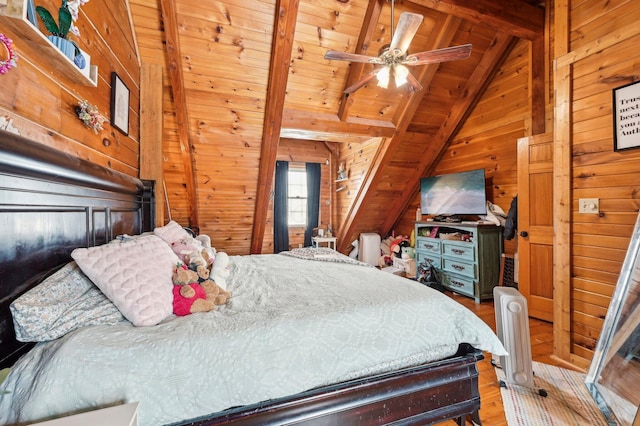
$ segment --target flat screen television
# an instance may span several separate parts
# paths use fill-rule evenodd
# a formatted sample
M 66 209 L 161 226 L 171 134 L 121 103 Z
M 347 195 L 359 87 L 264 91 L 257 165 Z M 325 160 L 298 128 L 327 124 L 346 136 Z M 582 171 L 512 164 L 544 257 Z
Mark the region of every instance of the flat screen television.
M 470 171 L 422 178 L 420 182 L 421 194 L 421 212 L 426 215 L 443 216 L 476 215 L 486 215 L 486 203 L 485 172 L 484 168 Z

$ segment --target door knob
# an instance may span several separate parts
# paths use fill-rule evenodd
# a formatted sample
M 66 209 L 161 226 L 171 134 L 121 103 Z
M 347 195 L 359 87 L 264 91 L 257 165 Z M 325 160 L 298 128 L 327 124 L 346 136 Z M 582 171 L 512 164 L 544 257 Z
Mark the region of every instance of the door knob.
M 519 235 L 522 237 L 526 237 L 528 236 L 528 232 L 526 231 L 521 231 Z

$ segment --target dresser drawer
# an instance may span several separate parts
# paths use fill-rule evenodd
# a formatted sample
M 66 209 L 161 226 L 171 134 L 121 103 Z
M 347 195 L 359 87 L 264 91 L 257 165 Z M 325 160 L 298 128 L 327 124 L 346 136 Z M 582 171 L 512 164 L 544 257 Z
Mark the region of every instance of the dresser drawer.
M 457 259 L 443 258 L 442 263 L 442 267 L 444 271 L 453 273 L 463 275 L 472 279 L 477 278 L 476 269 L 475 264 L 471 263 L 462 262 Z
M 445 255 L 450 257 L 468 261 L 473 263 L 476 259 L 474 245 L 470 243 L 457 242 L 445 241 L 442 248 L 444 257 Z
M 422 237 L 418 237 L 416 240 L 416 250 L 421 252 L 428 253 L 440 255 L 441 243 L 439 239 L 426 238 Z
M 474 297 L 474 280 L 467 278 L 447 274 L 443 274 L 443 284 L 451 290 L 460 293 L 470 296 Z
M 434 256 L 434 255 L 418 251 L 416 254 L 416 266 L 422 265 L 425 262 L 429 264 L 434 266 L 436 269 L 440 270 L 442 266 L 441 264 L 441 260 L 440 256 Z

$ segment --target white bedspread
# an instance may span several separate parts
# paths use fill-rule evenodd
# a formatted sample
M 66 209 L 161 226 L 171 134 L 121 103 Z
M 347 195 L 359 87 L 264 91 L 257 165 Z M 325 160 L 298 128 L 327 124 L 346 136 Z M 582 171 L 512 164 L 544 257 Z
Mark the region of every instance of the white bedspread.
M 227 306 L 214 312 L 171 318 L 154 327 L 134 327 L 125 322 L 110 326 L 92 326 L 75 331 L 56 341 L 40 344 L 16 363 L 10 375 L 0 389 L 11 393 L 0 395 L 0 424 L 41 419 L 94 407 L 140 401 L 140 425 L 159 425 L 299 392 L 322 385 L 450 356 L 462 341 L 494 354 L 505 354 L 504 349 L 489 327 L 469 310 L 440 293 L 413 281 L 371 268 L 347 264 L 311 261 L 279 255 L 231 256 L 232 272 L 226 284 L 234 296 Z

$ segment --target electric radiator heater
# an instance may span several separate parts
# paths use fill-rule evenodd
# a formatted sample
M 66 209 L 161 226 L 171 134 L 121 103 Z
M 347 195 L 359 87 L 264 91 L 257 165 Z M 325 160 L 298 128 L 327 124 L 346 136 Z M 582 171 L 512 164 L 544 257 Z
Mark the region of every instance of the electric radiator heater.
M 534 375 L 532 367 L 532 361 L 527 301 L 514 287 L 501 287 L 497 286 L 493 289 L 496 320 L 496 328 L 497 334 L 509 355 L 499 357 L 499 366 L 504 370 L 505 382 L 528 387 L 534 388 Z M 542 396 L 546 396 L 546 392 L 541 388 L 538 393 Z M 506 387 L 506 383 L 500 382 L 501 386 Z
M 358 247 L 359 249 L 359 254 L 358 259 L 362 262 L 367 263 L 373 266 L 378 266 L 378 264 L 381 253 L 380 247 L 381 243 L 381 238 L 379 234 L 375 233 L 360 233 L 360 239 Z

